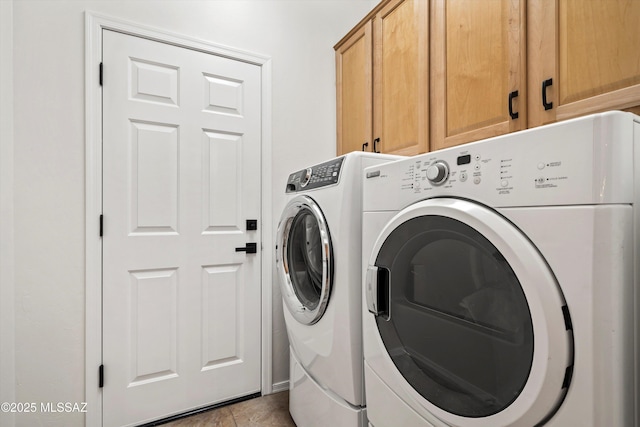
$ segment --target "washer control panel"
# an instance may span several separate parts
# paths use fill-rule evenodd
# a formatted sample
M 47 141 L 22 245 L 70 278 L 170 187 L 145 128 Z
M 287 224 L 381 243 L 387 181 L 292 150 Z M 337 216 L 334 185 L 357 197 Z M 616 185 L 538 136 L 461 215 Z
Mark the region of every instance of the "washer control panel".
M 337 184 L 339 180 L 341 169 L 344 161 L 344 157 L 339 157 L 330 161 L 306 168 L 297 172 L 290 174 L 286 186 L 286 193 L 298 192 Z

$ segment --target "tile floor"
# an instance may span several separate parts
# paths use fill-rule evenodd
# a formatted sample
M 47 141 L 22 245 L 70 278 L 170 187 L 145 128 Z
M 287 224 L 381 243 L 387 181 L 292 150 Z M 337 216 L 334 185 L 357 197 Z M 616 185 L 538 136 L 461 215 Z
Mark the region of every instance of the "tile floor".
M 289 391 L 285 391 L 233 404 L 164 424 L 161 427 L 267 427 L 296 427 L 289 413 L 288 406 Z

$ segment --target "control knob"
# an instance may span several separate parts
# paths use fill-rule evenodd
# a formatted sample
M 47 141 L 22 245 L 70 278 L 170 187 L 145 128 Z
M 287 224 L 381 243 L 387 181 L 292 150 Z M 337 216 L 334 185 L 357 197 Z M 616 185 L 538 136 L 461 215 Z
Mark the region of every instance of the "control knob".
M 445 182 L 447 178 L 449 173 L 447 164 L 441 161 L 436 161 L 427 168 L 426 173 L 427 178 L 432 184 L 437 185 L 441 184 Z
M 308 184 L 312 175 L 312 168 L 307 168 L 305 172 L 304 170 L 302 177 L 301 178 L 300 184 L 302 188 L 306 187 Z

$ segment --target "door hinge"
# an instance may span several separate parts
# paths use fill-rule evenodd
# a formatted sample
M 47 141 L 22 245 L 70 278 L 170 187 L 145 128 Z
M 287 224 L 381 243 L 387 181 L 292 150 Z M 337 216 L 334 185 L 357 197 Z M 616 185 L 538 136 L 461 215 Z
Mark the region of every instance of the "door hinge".
M 102 61 L 99 65 L 99 83 L 101 87 L 103 84 L 103 64 Z
M 103 217 L 102 213 L 99 217 L 99 236 L 102 237 L 103 235 Z
M 98 383 L 99 388 L 103 388 L 104 386 L 104 365 L 100 365 L 99 368 L 99 385 Z

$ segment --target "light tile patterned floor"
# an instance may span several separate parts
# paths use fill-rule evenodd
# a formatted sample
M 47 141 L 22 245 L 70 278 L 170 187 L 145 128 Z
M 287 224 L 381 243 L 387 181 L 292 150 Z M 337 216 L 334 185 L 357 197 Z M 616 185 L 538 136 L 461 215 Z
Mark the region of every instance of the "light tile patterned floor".
M 288 406 L 288 400 L 289 396 L 288 391 L 285 391 L 233 404 L 165 424 L 161 427 L 277 427 L 296 427 L 289 413 Z

